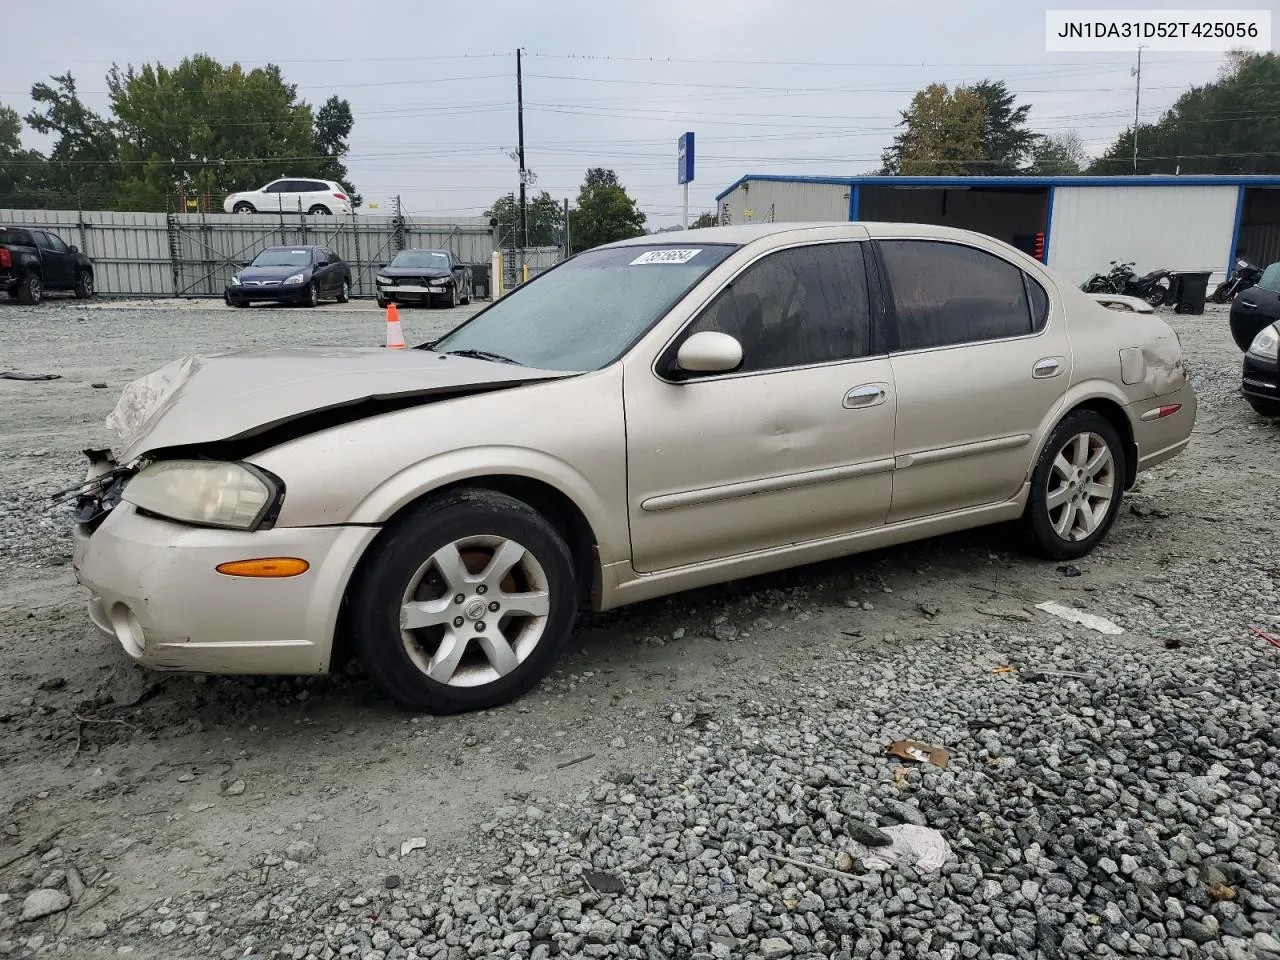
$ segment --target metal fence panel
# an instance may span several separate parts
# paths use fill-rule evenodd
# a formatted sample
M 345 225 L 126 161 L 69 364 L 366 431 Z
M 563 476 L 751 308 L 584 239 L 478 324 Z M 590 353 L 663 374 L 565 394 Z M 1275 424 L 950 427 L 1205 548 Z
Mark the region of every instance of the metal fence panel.
M 101 294 L 146 297 L 220 297 L 234 272 L 267 246 L 316 243 L 329 247 L 351 265 L 354 296 L 373 296 L 375 270 L 405 246 L 450 249 L 465 263 L 488 264 L 496 245 L 495 233 L 485 218 L 444 218 L 353 215 L 349 217 L 312 216 L 293 213 L 240 215 L 187 213 L 177 214 L 94 211 L 0 210 L 0 222 L 49 230 L 82 249 L 95 263 L 95 286 Z

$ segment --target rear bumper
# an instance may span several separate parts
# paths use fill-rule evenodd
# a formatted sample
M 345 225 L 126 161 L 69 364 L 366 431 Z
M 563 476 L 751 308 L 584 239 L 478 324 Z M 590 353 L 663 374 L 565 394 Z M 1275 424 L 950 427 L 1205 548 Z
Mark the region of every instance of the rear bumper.
M 1151 398 L 1129 406 L 1129 418 L 1134 427 L 1134 438 L 1138 453 L 1138 471 L 1142 472 L 1177 456 L 1188 446 L 1198 416 L 1198 402 L 1193 387 L 1188 382 L 1184 387 L 1172 394 Z M 1179 406 L 1177 411 L 1165 417 L 1153 419 L 1143 419 L 1144 415 L 1151 418 L 1161 407 Z
M 229 674 L 314 674 L 328 671 L 339 608 L 352 570 L 378 529 L 370 527 L 281 528 L 248 532 L 195 528 L 141 515 L 127 502 L 114 508 L 91 535 L 82 527 L 76 527 L 73 567 L 77 581 L 89 591 L 88 612 L 95 626 L 141 665 L 156 669 Z M 301 557 L 311 565 L 301 576 L 278 579 L 254 579 L 217 574 L 216 565 L 227 561 L 272 556 Z

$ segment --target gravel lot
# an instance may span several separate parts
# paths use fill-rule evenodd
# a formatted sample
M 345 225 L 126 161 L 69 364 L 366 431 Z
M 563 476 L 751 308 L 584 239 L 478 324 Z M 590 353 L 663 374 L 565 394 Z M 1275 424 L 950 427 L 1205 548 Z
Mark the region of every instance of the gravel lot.
M 0 303 L 0 369 L 61 374 L 54 382 L 0 381 L 0 734 L 0 955 L 81 957 L 438 958 L 518 957 L 753 958 L 982 958 L 1146 956 L 1279 960 L 1280 650 L 1252 631 L 1280 635 L 1280 557 L 1274 526 L 1278 424 L 1256 417 L 1237 395 L 1239 360 L 1221 309 L 1172 321 L 1186 344 L 1203 407 L 1192 448 L 1141 480 L 1103 549 L 1071 568 L 1029 560 L 1004 529 L 980 531 L 709 589 L 588 619 L 550 680 L 506 709 L 447 719 L 408 717 L 381 702 L 357 673 L 301 681 L 144 675 L 91 631 L 70 573 L 66 514 L 43 514 L 40 499 L 83 475 L 79 450 L 107 440 L 103 420 L 126 382 L 183 353 L 259 343 L 381 343 L 383 327 L 372 305 L 235 311 L 209 304 L 49 303 L 35 310 Z M 946 841 L 943 865 L 887 863 L 881 844 L 923 825 Z M 1109 618 L 1126 631 L 1115 637 L 1063 622 L 1034 607 L 1048 599 Z M 886 757 L 888 743 L 914 737 L 949 751 L 946 769 Z M 403 311 L 408 339 L 425 339 L 464 311 Z

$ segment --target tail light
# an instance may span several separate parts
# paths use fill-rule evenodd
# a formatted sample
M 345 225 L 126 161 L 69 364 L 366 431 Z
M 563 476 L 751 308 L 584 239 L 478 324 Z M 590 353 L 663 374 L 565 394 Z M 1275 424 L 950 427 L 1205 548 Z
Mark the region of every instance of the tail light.
M 345 201 L 349 198 L 347 196 L 341 193 L 336 193 L 336 192 L 332 195 L 337 199 Z
M 12 255 L 10 250 L 0 248 L 0 268 L 12 268 Z

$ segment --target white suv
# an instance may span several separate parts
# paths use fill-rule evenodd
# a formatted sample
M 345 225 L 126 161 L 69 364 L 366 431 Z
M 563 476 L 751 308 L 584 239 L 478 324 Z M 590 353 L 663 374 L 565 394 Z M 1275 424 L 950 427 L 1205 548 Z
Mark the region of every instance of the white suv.
M 257 213 L 298 212 L 317 215 L 350 214 L 352 209 L 350 199 L 341 185 L 330 181 L 294 178 L 281 178 L 270 183 L 259 190 L 229 194 L 224 201 L 224 210 L 229 213 L 248 214 Z

